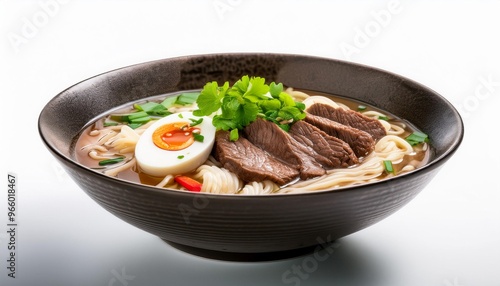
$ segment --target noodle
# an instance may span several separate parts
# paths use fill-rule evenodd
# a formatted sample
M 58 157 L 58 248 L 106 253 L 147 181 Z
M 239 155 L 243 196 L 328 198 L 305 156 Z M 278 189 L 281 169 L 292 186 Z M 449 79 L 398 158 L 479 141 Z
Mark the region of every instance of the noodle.
M 318 191 L 364 183 L 366 183 L 382 175 L 386 171 L 382 163 L 385 160 L 397 161 L 402 159 L 405 154 L 408 154 L 414 150 L 404 139 L 393 135 L 387 135 L 376 144 L 375 149 L 368 157 L 366 157 L 363 163 L 353 168 L 345 169 L 335 169 L 327 171 L 327 175 L 320 177 L 297 183 L 292 186 L 281 189 L 280 192 L 285 193 L 293 193 L 302 192 L 306 189 L 310 191 Z
M 167 175 L 161 182 L 156 185 L 158 187 L 165 187 L 165 186 L 173 181 L 174 177 L 173 175 Z
M 122 165 L 121 166 L 104 171 L 104 174 L 110 176 L 115 176 L 119 173 L 126 170 L 131 168 L 135 166 L 136 162 L 136 160 L 137 159 L 133 158 L 129 160 L 129 161 Z
M 192 177 L 195 179 L 202 180 L 203 184 L 202 188 L 202 192 L 211 193 L 222 193 L 229 194 L 234 193 L 240 189 L 243 184 L 241 180 L 233 173 L 223 168 L 220 168 L 214 165 L 210 166 L 205 164 L 199 167 L 193 175 Z

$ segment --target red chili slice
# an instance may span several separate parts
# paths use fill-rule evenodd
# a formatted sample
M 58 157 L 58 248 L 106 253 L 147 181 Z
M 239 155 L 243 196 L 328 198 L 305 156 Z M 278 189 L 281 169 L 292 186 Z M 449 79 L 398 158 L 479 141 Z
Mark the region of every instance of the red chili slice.
M 188 190 L 194 192 L 200 192 L 203 184 L 187 176 L 176 176 L 174 179 L 174 180 Z

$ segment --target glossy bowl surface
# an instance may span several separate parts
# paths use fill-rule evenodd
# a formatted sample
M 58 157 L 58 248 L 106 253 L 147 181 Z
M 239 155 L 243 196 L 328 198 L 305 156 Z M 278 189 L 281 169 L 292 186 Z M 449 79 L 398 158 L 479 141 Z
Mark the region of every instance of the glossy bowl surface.
M 204 251 L 225 254 L 247 254 L 253 257 L 268 253 L 285 253 L 322 245 L 365 228 L 385 218 L 405 205 L 421 191 L 459 147 L 464 133 L 463 124 L 459 114 L 447 100 L 432 90 L 407 78 L 375 68 L 331 59 L 308 56 L 284 54 L 242 53 L 236 54 L 215 54 L 188 56 L 153 61 L 122 68 L 98 75 L 78 83 L 55 96 L 43 109 L 39 118 L 39 133 L 48 149 L 83 190 L 93 199 L 112 214 L 137 227 L 158 236 L 182 249 L 200 253 Z M 344 96 L 370 104 L 407 120 L 429 135 L 434 153 L 428 165 L 413 172 L 383 181 L 339 190 L 289 195 L 255 196 L 225 195 L 211 195 L 170 190 L 162 190 L 105 176 L 75 162 L 72 151 L 74 141 L 84 126 L 107 111 L 123 104 L 160 94 L 202 88 L 208 81 L 233 82 L 246 74 L 264 77 L 270 81 L 282 82 L 286 86 Z

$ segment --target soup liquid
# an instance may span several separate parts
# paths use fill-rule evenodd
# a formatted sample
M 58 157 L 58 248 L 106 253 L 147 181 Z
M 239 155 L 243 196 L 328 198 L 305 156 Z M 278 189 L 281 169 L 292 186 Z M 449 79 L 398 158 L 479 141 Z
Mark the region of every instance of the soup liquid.
M 108 166 L 99 166 L 98 161 L 89 157 L 86 146 L 97 144 L 106 134 L 98 136 L 91 136 L 92 131 L 101 129 L 104 121 L 108 119 L 111 113 L 115 114 L 120 113 L 126 114 L 134 110 L 132 106 L 135 103 L 131 103 L 124 106 L 120 107 L 112 111 L 107 115 L 93 122 L 86 128 L 82 131 L 73 148 L 76 161 L 85 166 L 98 171 L 103 172 L 112 168 L 116 167 L 116 165 Z M 323 93 L 304 90 L 299 90 L 310 95 L 319 95 L 327 97 L 338 103 L 346 106 L 355 111 L 358 111 L 359 107 L 363 106 L 363 112 L 372 110 L 385 114 L 388 118 L 388 122 L 404 128 L 404 133 L 398 136 L 405 138 L 415 131 L 419 131 L 409 123 L 391 114 L 364 103 L 338 96 L 334 96 Z M 411 164 L 417 168 L 420 168 L 428 162 L 432 155 L 432 151 L 429 144 L 426 143 L 413 146 L 414 152 L 408 155 L 404 155 L 403 161 L 393 165 L 394 173 L 398 174 L 405 165 Z M 151 176 L 139 171 L 135 166 L 118 173 L 116 177 L 120 179 L 154 186 L 161 182 L 163 178 Z M 183 92 L 156 96 L 144 99 L 138 103 L 142 103 L 148 101 L 160 102 L 167 97 L 171 96 L 175 96 Z M 128 155 L 124 160 L 122 164 L 133 158 L 133 155 Z M 383 179 L 389 175 L 385 172 L 378 179 Z M 185 91 L 189 93 L 194 91 Z

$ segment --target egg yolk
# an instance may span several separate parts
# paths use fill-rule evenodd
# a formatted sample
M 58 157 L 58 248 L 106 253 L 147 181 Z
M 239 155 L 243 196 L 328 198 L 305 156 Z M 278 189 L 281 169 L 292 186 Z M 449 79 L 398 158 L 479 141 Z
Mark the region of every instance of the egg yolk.
M 188 123 L 184 122 L 175 122 L 163 125 L 159 127 L 153 132 L 152 137 L 154 144 L 158 147 L 165 150 L 171 151 L 175 151 L 184 149 L 192 145 L 194 141 L 194 137 L 193 133 L 201 133 L 199 128 L 190 127 Z

